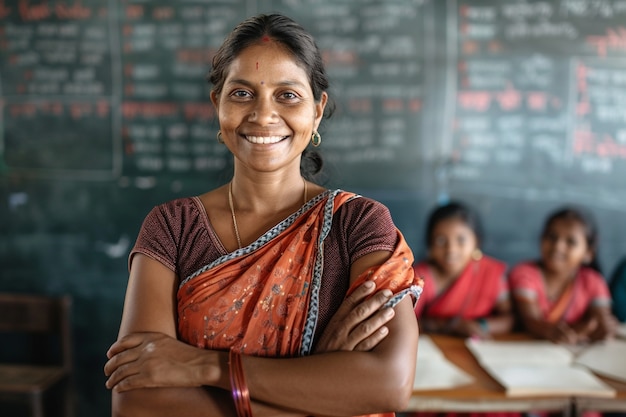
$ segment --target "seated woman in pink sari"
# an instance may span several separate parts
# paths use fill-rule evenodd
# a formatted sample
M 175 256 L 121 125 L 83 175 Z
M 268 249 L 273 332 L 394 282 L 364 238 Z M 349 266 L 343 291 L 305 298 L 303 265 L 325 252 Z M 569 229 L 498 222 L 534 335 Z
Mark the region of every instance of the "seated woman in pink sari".
M 145 219 L 129 259 L 130 274 L 119 336 L 107 353 L 106 386 L 112 390 L 112 416 L 258 417 L 269 416 L 390 416 L 407 405 L 413 390 L 418 331 L 413 309 L 422 288 L 412 271 L 413 255 L 387 209 L 379 202 L 340 190 L 329 190 L 311 181 L 322 166 L 318 155 L 310 149 L 321 144 L 318 128 L 326 109 L 328 82 L 320 53 L 312 37 L 301 26 L 283 15 L 255 15 L 236 27 L 213 58 L 211 97 L 220 126 L 217 137 L 235 157 L 232 181 L 198 196 L 177 199 L 155 207 Z
M 415 309 L 421 329 L 426 332 L 446 333 L 459 336 L 487 338 L 494 334 L 505 333 L 511 330 L 513 323 L 512 311 L 506 279 L 506 264 L 484 254 L 479 250 L 481 231 L 478 215 L 467 206 L 458 202 L 451 202 L 432 211 L 428 219 L 426 235 L 426 243 L 428 247 L 428 258 L 416 264 L 414 268 L 416 275 L 422 277 L 425 283 L 424 291 Z
M 574 344 L 604 339 L 615 335 L 617 322 L 611 313 L 611 297 L 607 282 L 601 274 L 596 260 L 597 230 L 594 219 L 584 209 L 565 207 L 554 212 L 547 218 L 542 232 L 540 245 L 541 257 L 539 261 L 524 261 L 514 267 L 509 274 L 510 285 L 517 313 L 525 329 L 536 337 L 553 341 Z

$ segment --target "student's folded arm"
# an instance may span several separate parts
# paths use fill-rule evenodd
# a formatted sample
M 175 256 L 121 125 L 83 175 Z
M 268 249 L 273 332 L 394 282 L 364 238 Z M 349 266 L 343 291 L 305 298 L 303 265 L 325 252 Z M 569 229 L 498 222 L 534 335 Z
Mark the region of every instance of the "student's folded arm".
M 511 302 L 508 297 L 504 300 L 500 300 L 496 305 L 493 314 L 487 318 L 487 326 L 489 333 L 495 335 L 508 333 L 512 331 L 514 324 L 514 316 Z
M 596 325 L 589 335 L 590 339 L 593 341 L 608 339 L 614 337 L 617 331 L 618 321 L 616 317 L 612 314 L 610 306 L 604 305 L 599 305 L 590 307 L 590 313 L 591 319 L 596 321 Z
M 515 304 L 519 320 L 524 329 L 533 336 L 545 339 L 548 339 L 548 333 L 550 326 L 543 318 L 538 304 L 535 298 L 529 296 L 522 292 L 513 292 L 512 296 Z

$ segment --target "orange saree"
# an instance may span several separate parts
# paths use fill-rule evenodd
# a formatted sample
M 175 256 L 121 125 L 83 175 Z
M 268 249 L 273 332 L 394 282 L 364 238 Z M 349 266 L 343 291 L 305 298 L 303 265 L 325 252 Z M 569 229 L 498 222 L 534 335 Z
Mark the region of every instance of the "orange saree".
M 246 355 L 277 357 L 293 357 L 311 354 L 318 310 L 320 283 L 323 275 L 324 241 L 332 224 L 333 213 L 344 203 L 359 196 L 338 190 L 325 192 L 308 202 L 305 206 L 270 230 L 250 245 L 219 258 L 182 281 L 178 291 L 178 336 L 187 343 L 201 348 L 217 350 L 235 349 Z M 415 285 L 412 267 L 413 256 L 400 231 L 394 254 L 384 264 L 365 271 L 350 287 L 349 292 L 367 279 L 377 281 L 377 289 L 390 288 L 399 299 L 410 293 L 418 298 L 422 287 Z

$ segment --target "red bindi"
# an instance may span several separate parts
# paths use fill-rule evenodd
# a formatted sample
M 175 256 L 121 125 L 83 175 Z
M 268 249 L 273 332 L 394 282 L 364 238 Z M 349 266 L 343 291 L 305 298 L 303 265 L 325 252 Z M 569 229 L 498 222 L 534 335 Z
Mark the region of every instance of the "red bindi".
M 270 40 L 269 36 L 266 35 L 262 37 L 262 41 L 265 42 L 269 42 Z

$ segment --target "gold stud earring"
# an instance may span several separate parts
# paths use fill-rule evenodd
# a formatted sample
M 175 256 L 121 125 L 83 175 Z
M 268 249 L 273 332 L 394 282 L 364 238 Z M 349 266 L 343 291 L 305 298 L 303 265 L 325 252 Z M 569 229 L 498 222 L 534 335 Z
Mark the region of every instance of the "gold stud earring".
M 311 136 L 311 143 L 314 147 L 318 147 L 321 144 L 322 140 L 321 136 L 317 131 L 313 131 L 312 135 Z
M 476 248 L 472 253 L 472 259 L 476 260 L 474 261 L 478 261 L 482 258 L 483 254 L 482 251 L 478 248 Z
M 222 134 L 221 130 L 218 130 L 217 135 L 216 133 L 217 141 L 222 144 L 224 143 L 222 136 Z

